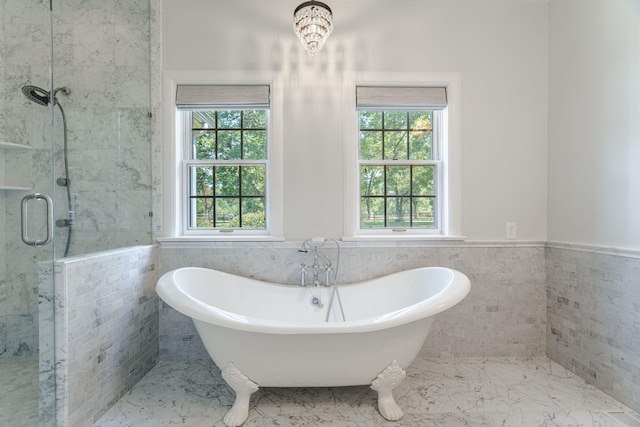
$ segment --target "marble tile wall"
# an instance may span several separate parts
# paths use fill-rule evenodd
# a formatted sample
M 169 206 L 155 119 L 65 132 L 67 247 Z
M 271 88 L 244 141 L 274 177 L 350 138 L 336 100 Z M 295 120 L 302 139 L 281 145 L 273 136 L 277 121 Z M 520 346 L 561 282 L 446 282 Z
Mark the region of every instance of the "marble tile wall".
M 86 257 L 75 257 L 57 261 L 54 268 L 56 282 L 55 297 L 55 353 L 56 357 L 55 380 L 45 372 L 41 372 L 41 395 L 56 397 L 57 426 L 82 427 L 92 424 L 151 369 L 158 361 L 158 301 L 155 291 L 158 270 L 156 265 L 157 251 L 156 246 L 140 246 L 94 254 Z M 41 295 L 42 306 L 52 299 Z M 46 357 L 47 349 L 43 349 L 41 357 Z M 41 419 L 44 412 L 41 407 Z
M 640 412 L 640 252 L 614 250 L 603 248 L 549 242 L 545 252 L 548 288 L 547 295 L 548 324 L 547 343 L 547 356 L 613 397 Z
M 468 275 L 472 284 L 471 292 L 461 303 L 438 316 L 422 352 L 423 357 L 515 356 L 540 356 L 545 354 L 546 311 L 545 307 L 546 289 L 543 244 L 517 245 L 499 244 L 421 245 L 369 245 L 342 243 L 339 283 L 347 284 L 419 266 L 444 266 L 454 268 Z M 267 281 L 296 285 L 300 277 L 298 267 L 301 262 L 310 263 L 309 255 L 298 253 L 299 242 L 267 244 L 220 244 L 215 247 L 187 247 L 163 244 L 160 248 L 159 268 L 161 273 L 183 266 L 201 266 Z M 162 303 L 160 309 L 160 359 L 165 360 L 195 360 L 208 358 L 197 334 L 189 319 Z M 335 260 L 335 249 L 327 249 L 327 254 Z
M 54 87 L 67 86 L 71 92 L 69 96 L 59 95 L 60 103 L 65 108 L 68 125 L 69 171 L 73 196 L 71 209 L 75 212 L 73 236 L 69 255 L 74 255 L 115 248 L 151 243 L 151 120 L 149 116 L 151 106 L 150 73 L 150 19 L 149 0 L 112 0 L 106 1 L 67 0 L 54 3 Z M 64 217 L 67 209 L 66 194 L 61 194 L 57 201 L 61 207 L 59 216 Z M 59 230 L 60 241 L 66 240 L 66 230 Z M 62 132 L 57 132 L 57 140 L 62 140 Z

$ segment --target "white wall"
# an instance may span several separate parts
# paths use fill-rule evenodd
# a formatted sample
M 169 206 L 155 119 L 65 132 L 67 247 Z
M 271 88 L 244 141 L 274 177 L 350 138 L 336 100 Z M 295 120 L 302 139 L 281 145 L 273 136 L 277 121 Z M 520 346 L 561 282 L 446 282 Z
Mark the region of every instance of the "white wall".
M 549 144 L 548 240 L 638 249 L 640 244 L 640 2 L 636 0 L 554 0 L 550 3 Z
M 338 239 L 343 233 L 342 110 L 342 79 L 344 71 L 391 71 L 460 72 L 462 77 L 463 124 L 462 233 L 474 240 L 505 239 L 505 221 L 517 221 L 519 239 L 546 240 L 546 235 L 548 2 L 541 0 L 510 4 L 503 1 L 459 1 L 455 2 L 394 0 L 377 1 L 337 0 L 329 2 L 335 17 L 335 30 L 317 57 L 308 57 L 292 31 L 292 12 L 300 1 L 214 0 L 163 0 L 163 70 L 273 70 L 281 72 L 284 80 L 284 189 L 285 237 L 292 241 L 319 235 Z

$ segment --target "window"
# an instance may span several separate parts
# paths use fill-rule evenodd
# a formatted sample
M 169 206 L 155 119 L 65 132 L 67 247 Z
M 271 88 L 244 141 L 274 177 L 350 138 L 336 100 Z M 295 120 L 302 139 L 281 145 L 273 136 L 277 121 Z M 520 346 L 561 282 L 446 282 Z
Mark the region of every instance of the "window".
M 189 141 L 188 155 L 183 164 L 187 175 L 186 183 L 187 207 L 187 230 L 223 229 L 245 229 L 266 230 L 266 218 L 267 134 L 268 110 L 216 110 L 206 109 L 186 112 L 187 120 L 191 125 L 191 137 Z
M 274 119 L 274 114 L 280 115 L 280 97 L 274 83 L 220 83 L 210 84 L 169 82 L 176 97 L 171 101 L 174 119 L 173 156 L 173 204 L 164 211 L 172 218 L 172 237 L 206 239 L 281 240 L 281 159 L 281 118 Z
M 347 174 L 345 194 L 345 203 L 347 207 L 346 238 L 376 238 L 408 236 L 415 237 L 452 237 L 458 234 L 457 217 L 452 211 L 457 195 L 454 187 L 459 171 L 452 173 L 452 166 L 458 163 L 450 156 L 457 151 L 451 146 L 448 89 L 452 89 L 456 96 L 456 88 L 445 82 L 395 81 L 379 83 L 359 82 L 355 78 L 345 83 L 345 90 L 354 94 L 345 96 L 345 101 L 350 103 L 350 114 L 345 114 L 345 157 L 347 161 Z

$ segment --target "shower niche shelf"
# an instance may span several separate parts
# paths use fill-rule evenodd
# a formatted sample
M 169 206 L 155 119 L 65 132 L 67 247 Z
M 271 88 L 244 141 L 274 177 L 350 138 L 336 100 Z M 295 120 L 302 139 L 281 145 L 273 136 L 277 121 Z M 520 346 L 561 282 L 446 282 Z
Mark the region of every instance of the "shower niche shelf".
M 12 186 L 0 184 L 0 191 L 6 190 L 7 191 L 30 191 L 33 189 L 30 187 Z
M 18 149 L 31 150 L 32 147 L 28 145 L 9 142 L 7 141 L 0 140 L 0 149 Z
M 28 145 L 9 142 L 8 141 L 0 140 L 0 150 L 4 149 L 7 150 L 30 150 L 33 148 Z M 29 191 L 33 188 L 23 186 L 7 185 L 0 183 L 0 191 L 4 190 L 11 191 Z

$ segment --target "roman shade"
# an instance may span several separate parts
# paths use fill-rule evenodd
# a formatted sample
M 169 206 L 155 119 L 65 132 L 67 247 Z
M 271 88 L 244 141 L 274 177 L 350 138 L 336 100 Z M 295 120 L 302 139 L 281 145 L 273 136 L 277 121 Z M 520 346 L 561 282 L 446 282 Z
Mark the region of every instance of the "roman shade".
M 269 108 L 270 89 L 269 85 L 178 85 L 176 93 L 176 105 L 178 109 L 183 110 L 228 108 L 235 109 L 242 109 L 265 108 Z
M 446 88 L 442 87 L 429 87 L 359 86 L 356 89 L 356 105 L 358 110 L 385 109 L 385 110 L 394 109 L 420 108 L 421 109 L 441 109 L 447 106 Z

